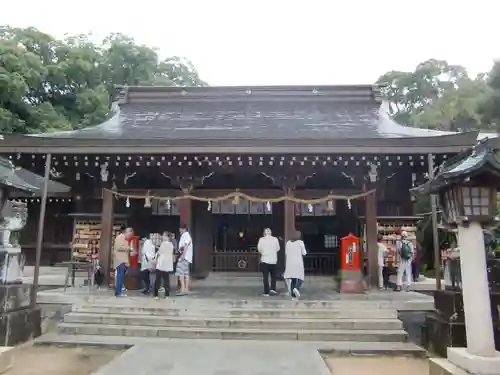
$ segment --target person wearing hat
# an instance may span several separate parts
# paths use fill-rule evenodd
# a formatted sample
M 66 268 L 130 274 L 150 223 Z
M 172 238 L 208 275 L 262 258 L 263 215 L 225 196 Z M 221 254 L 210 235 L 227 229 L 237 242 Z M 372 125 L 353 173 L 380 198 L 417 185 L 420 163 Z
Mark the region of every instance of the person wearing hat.
M 401 291 L 403 286 L 403 276 L 406 275 L 406 286 L 407 290 L 410 290 L 412 282 L 412 270 L 413 250 L 413 246 L 412 242 L 408 238 L 408 233 L 404 229 L 401 233 L 401 241 L 399 242 L 397 247 L 400 261 L 399 260 L 399 264 L 397 274 L 396 291 Z

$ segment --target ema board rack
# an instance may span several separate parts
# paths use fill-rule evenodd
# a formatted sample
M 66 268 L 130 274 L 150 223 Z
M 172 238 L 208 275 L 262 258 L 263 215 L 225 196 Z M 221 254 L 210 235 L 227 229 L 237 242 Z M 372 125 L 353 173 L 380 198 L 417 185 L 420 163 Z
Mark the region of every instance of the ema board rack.
M 414 250 L 415 250 L 413 256 L 416 257 L 416 251 L 417 247 L 416 236 L 417 228 L 416 223 L 410 223 L 405 221 L 395 220 L 386 221 L 378 220 L 377 232 L 383 236 L 382 242 L 386 245 L 388 252 L 385 258 L 386 265 L 396 267 L 399 265 L 399 256 L 397 250 L 397 242 L 401 240 L 400 232 L 405 231 L 408 233 L 408 239 L 412 242 Z
M 102 233 L 101 224 L 100 220 L 79 218 L 75 220 L 72 247 L 72 258 L 76 260 L 90 260 L 94 256 L 98 254 L 100 250 L 100 244 Z M 113 240 L 120 232 L 121 226 L 125 224 L 124 220 L 113 223 Z

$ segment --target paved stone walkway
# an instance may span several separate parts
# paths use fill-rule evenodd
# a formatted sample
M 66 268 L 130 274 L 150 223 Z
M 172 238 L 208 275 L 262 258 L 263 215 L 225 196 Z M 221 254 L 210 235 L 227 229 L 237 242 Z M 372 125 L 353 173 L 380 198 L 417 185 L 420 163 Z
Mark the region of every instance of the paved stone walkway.
M 182 343 L 178 342 L 157 344 L 138 344 L 93 374 L 96 375 L 159 375 L 284 375 L 332 375 L 318 352 L 307 345 L 292 343 L 242 342 L 226 341 L 218 342 L 190 341 Z

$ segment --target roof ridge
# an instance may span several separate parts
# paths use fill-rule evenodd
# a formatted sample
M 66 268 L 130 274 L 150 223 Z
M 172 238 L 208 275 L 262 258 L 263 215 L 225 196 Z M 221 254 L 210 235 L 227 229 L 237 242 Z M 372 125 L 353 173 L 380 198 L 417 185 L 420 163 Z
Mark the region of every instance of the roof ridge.
M 308 85 L 306 86 L 223 86 L 201 87 L 177 87 L 155 86 L 122 86 L 118 87 L 127 103 L 164 103 L 176 101 L 239 101 L 243 102 L 260 101 L 313 101 L 317 100 L 326 101 L 345 101 L 373 103 L 380 103 L 380 91 L 376 85 Z
M 190 89 L 194 89 L 202 91 L 219 91 L 237 89 L 260 89 L 281 91 L 292 90 L 308 90 L 316 88 L 344 89 L 355 88 L 377 89 L 381 86 L 378 84 L 345 84 L 341 85 L 309 84 L 307 85 L 232 85 L 210 86 L 180 86 L 154 85 L 115 85 L 115 88 L 119 89 L 126 88 L 132 91 L 180 91 Z

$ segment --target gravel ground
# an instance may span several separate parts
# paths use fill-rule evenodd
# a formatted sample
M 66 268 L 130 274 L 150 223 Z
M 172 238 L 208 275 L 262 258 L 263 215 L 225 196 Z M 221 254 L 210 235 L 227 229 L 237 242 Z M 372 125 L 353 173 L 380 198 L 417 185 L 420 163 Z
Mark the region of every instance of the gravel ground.
M 98 348 L 66 348 L 31 346 L 24 346 L 24 347 L 16 349 L 9 366 L 2 371 L 1 375 L 89 375 L 123 352 L 123 351 Z
M 327 357 L 325 360 L 333 375 L 421 375 L 427 375 L 429 372 L 428 359 L 419 359 L 407 357 Z

